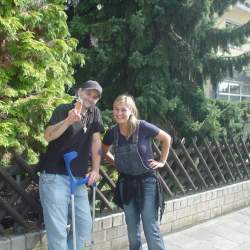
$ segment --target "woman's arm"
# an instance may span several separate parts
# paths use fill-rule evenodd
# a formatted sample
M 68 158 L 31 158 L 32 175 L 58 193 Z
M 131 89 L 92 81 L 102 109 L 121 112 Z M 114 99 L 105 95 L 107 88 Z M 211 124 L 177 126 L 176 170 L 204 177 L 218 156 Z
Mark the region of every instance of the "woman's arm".
M 107 162 L 113 166 L 115 166 L 114 161 L 114 157 L 110 151 L 111 145 L 108 145 L 102 144 L 102 152 L 104 157 L 107 161 Z
M 155 139 L 159 141 L 161 145 L 161 152 L 159 161 L 155 161 L 154 159 L 150 159 L 149 162 L 149 166 L 153 168 L 154 169 L 160 168 L 164 166 L 167 160 L 169 152 L 169 150 L 171 143 L 171 137 L 169 134 L 162 130 L 160 130 L 158 134 L 155 138 Z
M 156 140 L 158 140 L 161 144 L 161 153 L 159 161 L 165 164 L 167 160 L 168 156 L 171 143 L 171 136 L 169 134 L 162 130 L 160 130 L 158 135 L 156 136 Z

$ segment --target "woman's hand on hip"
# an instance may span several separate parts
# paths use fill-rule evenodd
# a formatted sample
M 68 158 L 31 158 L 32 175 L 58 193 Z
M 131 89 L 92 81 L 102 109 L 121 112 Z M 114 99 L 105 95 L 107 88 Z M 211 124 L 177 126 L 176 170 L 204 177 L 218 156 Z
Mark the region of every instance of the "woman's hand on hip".
M 165 166 L 165 162 L 163 162 L 157 161 L 153 159 L 150 159 L 148 160 L 150 168 L 154 169 L 161 168 Z

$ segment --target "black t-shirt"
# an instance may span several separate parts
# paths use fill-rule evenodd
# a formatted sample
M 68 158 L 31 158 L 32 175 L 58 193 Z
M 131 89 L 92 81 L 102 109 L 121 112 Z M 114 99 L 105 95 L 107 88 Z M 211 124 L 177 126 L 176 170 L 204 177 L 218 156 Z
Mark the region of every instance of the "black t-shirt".
M 63 156 L 64 154 L 72 151 L 76 151 L 78 153 L 78 157 L 74 159 L 71 163 L 71 169 L 74 176 L 78 177 L 82 177 L 87 173 L 88 169 L 88 162 L 91 151 L 91 144 L 92 134 L 96 132 L 103 132 L 103 125 L 99 109 L 97 107 L 93 107 L 88 110 L 87 115 L 87 119 L 86 125 L 87 129 L 84 133 L 84 127 L 81 121 L 73 124 L 58 138 L 50 142 L 49 143 L 45 154 L 41 157 L 40 164 L 41 170 L 45 170 L 46 173 L 61 174 L 67 175 L 67 172 Z M 63 104 L 59 106 L 55 109 L 49 122 L 47 126 L 54 125 L 63 120 L 67 117 L 69 110 L 73 109 L 75 104 L 72 103 L 68 104 Z

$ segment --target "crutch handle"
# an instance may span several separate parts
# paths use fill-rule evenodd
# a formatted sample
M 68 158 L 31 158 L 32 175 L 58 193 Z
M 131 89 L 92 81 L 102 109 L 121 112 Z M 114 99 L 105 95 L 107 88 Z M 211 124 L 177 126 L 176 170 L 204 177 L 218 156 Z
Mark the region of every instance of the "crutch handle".
M 77 187 L 78 186 L 83 185 L 88 183 L 89 177 L 85 177 L 80 179 L 76 179 L 73 175 L 71 169 L 71 161 L 77 157 L 78 155 L 79 154 L 75 151 L 71 151 L 71 152 L 64 154 L 64 159 L 68 174 L 68 175 L 70 178 L 71 195 L 72 194 L 74 194 Z
M 70 164 L 71 166 L 71 161 L 77 157 L 78 155 L 79 154 L 75 151 L 71 151 L 71 152 L 64 154 L 64 159 L 67 170 L 68 175 L 73 178 L 73 175 L 72 174 Z
M 80 179 L 78 178 L 77 180 L 73 175 L 71 169 L 71 161 L 77 157 L 78 155 L 79 154 L 75 151 L 71 151 L 71 152 L 64 154 L 64 159 L 67 170 L 68 175 L 70 178 L 71 195 L 72 194 L 74 194 L 77 187 L 78 186 L 87 184 L 89 180 L 89 177 L 84 177 Z M 93 183 L 92 186 L 95 187 L 96 187 L 96 183 Z

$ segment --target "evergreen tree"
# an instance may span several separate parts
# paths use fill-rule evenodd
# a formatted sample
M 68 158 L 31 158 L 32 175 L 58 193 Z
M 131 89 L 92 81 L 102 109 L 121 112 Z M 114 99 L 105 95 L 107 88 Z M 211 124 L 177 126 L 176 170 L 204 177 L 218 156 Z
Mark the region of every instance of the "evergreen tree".
M 140 109 L 141 117 L 168 127 L 172 135 L 185 136 L 189 137 L 198 134 L 213 136 L 239 131 L 242 127 L 241 120 L 238 116 L 220 118 L 225 113 L 221 112 L 221 107 L 227 108 L 228 105 L 219 105 L 213 101 L 208 100 L 204 97 L 203 86 L 209 79 L 215 87 L 222 78 L 236 70 L 240 70 L 249 63 L 249 54 L 232 58 L 218 55 L 218 50 L 228 52 L 231 44 L 238 46 L 245 43 L 250 31 L 250 23 L 234 29 L 220 29 L 215 28 L 216 19 L 231 5 L 236 4 L 236 0 L 134 0 L 127 1 L 121 0 L 100 0 L 80 1 L 75 2 L 75 9 L 70 15 L 70 28 L 72 35 L 79 39 L 79 49 L 86 54 L 86 67 L 77 71 L 76 77 L 79 82 L 91 78 L 97 79 L 104 84 L 105 89 L 102 104 L 104 108 L 110 108 L 115 96 L 122 93 L 127 92 L 135 96 Z M 231 118 L 237 126 L 223 127 Z
M 60 103 L 71 98 L 65 92 L 65 87 L 69 88 L 74 82 L 72 75 L 74 71 L 72 66 L 78 63 L 83 64 L 83 56 L 76 52 L 77 40 L 70 37 L 66 21 L 67 17 L 64 11 L 64 0 L 0 0 L 0 161 L 0 165 L 5 164 L 10 160 L 12 150 L 16 150 L 23 153 L 30 162 L 35 162 L 39 153 L 41 152 L 45 144 L 43 137 L 44 127 L 49 118 L 54 107 Z

